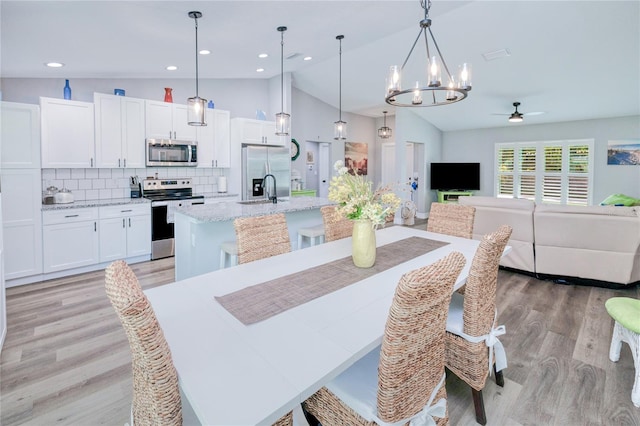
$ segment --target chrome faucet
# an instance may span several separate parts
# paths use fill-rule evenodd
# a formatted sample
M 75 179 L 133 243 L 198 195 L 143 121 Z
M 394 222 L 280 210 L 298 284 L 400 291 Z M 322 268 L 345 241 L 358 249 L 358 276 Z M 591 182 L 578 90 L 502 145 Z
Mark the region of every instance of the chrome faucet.
M 268 189 L 265 189 L 266 195 L 268 200 L 272 201 L 275 205 L 277 202 L 277 190 L 276 179 L 274 175 L 270 174 L 266 174 L 263 178 L 261 186 L 263 187 L 261 188 L 266 188 L 266 181 L 269 176 L 273 179 L 273 190 L 274 192 L 272 196 L 269 195 Z

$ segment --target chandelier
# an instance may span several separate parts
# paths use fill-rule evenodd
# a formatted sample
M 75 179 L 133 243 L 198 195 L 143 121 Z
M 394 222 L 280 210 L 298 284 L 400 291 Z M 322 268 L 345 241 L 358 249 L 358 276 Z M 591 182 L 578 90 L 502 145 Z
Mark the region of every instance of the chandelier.
M 198 94 L 198 26 L 197 19 L 202 17 L 202 13 L 198 11 L 191 11 L 187 15 L 195 21 L 195 36 L 196 58 L 196 93 L 195 97 L 188 98 L 188 125 L 195 126 L 206 126 L 205 117 L 205 107 L 207 100 L 199 97 Z
M 432 20 L 428 17 L 431 4 L 431 0 L 420 0 L 421 6 L 424 10 L 424 18 L 420 22 L 420 30 L 404 62 L 401 67 L 394 65 L 390 67 L 389 75 L 387 80 L 385 101 L 390 105 L 404 107 L 421 107 L 445 105 L 460 101 L 466 98 L 472 87 L 471 82 L 471 64 L 463 63 L 459 68 L 458 76 L 454 78 L 445 62 L 431 29 Z M 413 87 L 403 90 L 401 86 L 401 75 L 417 43 L 421 36 L 424 36 L 427 58 L 427 74 L 425 82 L 416 81 Z M 429 46 L 429 35 L 437 55 L 433 55 Z M 444 83 L 442 79 L 442 68 L 446 73 Z M 426 99 L 422 99 L 424 94 Z
M 392 129 L 388 128 L 386 124 L 386 117 L 387 111 L 383 111 L 384 117 L 384 122 L 383 127 L 379 128 L 378 131 L 378 136 L 383 139 L 387 139 L 391 137 L 392 135 Z
M 284 112 L 284 84 L 283 61 L 284 56 L 283 51 L 284 42 L 283 39 L 284 32 L 288 29 L 284 26 L 281 26 L 276 29 L 281 33 L 281 112 L 276 115 L 276 130 L 275 134 L 279 136 L 284 136 L 289 135 L 290 125 L 290 114 Z
M 342 122 L 341 113 L 341 63 L 342 49 L 341 45 L 344 35 L 339 35 L 335 37 L 339 41 L 340 45 L 339 52 L 339 111 L 339 120 L 334 123 L 334 140 L 346 140 L 347 132 L 347 123 L 343 121 Z

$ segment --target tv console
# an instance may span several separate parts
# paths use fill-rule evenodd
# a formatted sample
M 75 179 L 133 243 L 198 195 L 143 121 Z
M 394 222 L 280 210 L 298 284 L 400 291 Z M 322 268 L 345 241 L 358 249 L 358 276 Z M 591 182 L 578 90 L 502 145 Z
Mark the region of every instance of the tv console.
M 457 203 L 460 196 L 471 196 L 473 195 L 471 191 L 463 191 L 447 190 L 449 191 L 438 190 L 437 193 L 439 203 Z

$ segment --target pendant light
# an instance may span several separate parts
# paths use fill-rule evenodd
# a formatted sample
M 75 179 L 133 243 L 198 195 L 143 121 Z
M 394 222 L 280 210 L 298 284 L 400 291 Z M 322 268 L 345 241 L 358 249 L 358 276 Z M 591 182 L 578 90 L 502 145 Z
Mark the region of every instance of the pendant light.
M 341 63 L 342 49 L 341 45 L 344 35 L 339 35 L 335 37 L 339 41 L 340 45 L 339 52 L 339 120 L 334 123 L 334 140 L 346 140 L 347 132 L 347 122 L 342 121 L 341 114 Z
M 383 127 L 379 128 L 378 131 L 378 136 L 383 139 L 387 139 L 391 137 L 392 135 L 392 129 L 388 128 L 386 124 L 386 117 L 387 111 L 383 111 L 384 117 L 384 123 Z
M 281 33 L 281 112 L 276 115 L 276 130 L 275 134 L 278 136 L 285 136 L 289 135 L 290 129 L 290 114 L 284 113 L 284 84 L 283 61 L 284 56 L 283 51 L 284 42 L 283 39 L 284 32 L 288 29 L 284 26 L 281 26 L 276 29 Z
M 207 100 L 199 97 L 198 94 L 198 26 L 197 19 L 202 17 L 202 13 L 198 11 L 191 11 L 187 15 L 195 21 L 195 40 L 196 62 L 196 93 L 195 97 L 188 98 L 188 125 L 195 126 L 206 126 L 205 117 L 205 107 Z

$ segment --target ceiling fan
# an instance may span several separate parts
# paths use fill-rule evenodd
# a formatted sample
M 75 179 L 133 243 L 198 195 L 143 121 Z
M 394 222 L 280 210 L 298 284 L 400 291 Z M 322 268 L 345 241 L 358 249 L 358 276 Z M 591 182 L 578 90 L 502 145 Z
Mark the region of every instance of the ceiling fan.
M 545 113 L 540 111 L 534 112 L 529 112 L 523 113 L 518 111 L 518 107 L 522 104 L 516 101 L 512 104 L 515 108 L 515 110 L 512 114 L 496 113 L 492 115 L 502 115 L 509 116 L 508 122 L 515 123 L 522 122 L 525 116 L 531 116 L 544 114 Z

